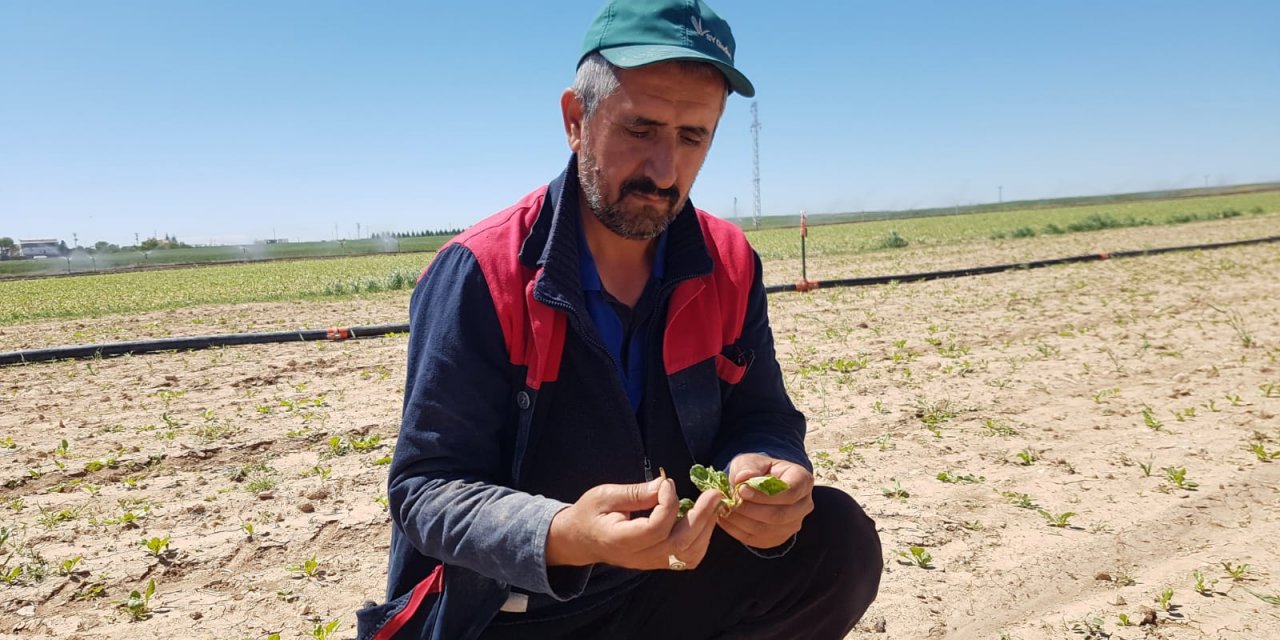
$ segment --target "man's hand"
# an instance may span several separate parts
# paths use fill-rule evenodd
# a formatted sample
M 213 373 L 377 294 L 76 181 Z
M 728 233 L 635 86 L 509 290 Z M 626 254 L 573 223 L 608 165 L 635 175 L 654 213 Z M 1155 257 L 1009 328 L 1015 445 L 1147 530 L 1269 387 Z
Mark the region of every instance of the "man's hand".
M 640 570 L 669 569 L 669 556 L 674 556 L 693 569 L 704 558 L 715 523 L 719 492 L 705 491 L 682 520 L 678 518 L 679 501 L 673 480 L 656 478 L 653 482 L 629 485 L 600 485 L 589 490 L 575 503 L 556 514 L 551 523 L 546 546 L 547 566 L 569 565 L 582 566 L 599 563 Z M 651 510 L 645 517 L 631 517 L 631 512 Z
M 729 515 L 720 517 L 719 524 L 728 534 L 750 547 L 765 549 L 776 547 L 784 543 L 800 530 L 803 519 L 813 510 L 813 475 L 806 469 L 798 464 L 753 453 L 737 455 L 730 463 L 728 474 L 731 485 L 736 487 L 750 478 L 763 475 L 772 475 L 788 483 L 789 489 L 771 497 L 744 484 L 737 492 L 743 503 Z

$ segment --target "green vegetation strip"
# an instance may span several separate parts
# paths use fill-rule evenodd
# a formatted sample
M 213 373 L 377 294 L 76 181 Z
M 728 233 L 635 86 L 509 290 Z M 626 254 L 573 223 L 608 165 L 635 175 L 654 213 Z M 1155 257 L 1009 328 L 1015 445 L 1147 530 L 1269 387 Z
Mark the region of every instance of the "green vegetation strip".
M 67 258 L 58 258 L 0 261 L 0 276 L 28 276 L 65 274 L 168 265 L 189 265 L 265 261 L 267 260 L 352 257 L 398 253 L 435 251 L 453 236 L 447 235 L 422 235 L 402 238 L 380 238 L 338 241 L 292 242 L 273 244 L 260 244 L 154 249 L 146 252 L 129 249 L 91 254 L 79 250 Z
M 52 319 L 97 317 L 125 313 L 132 314 L 205 305 L 302 300 L 410 289 L 433 254 L 419 253 L 312 260 L 249 263 L 192 268 L 90 275 L 48 279 L 0 281 L 0 326 Z M 997 212 L 819 226 L 812 227 L 808 239 L 809 259 L 866 253 L 904 246 L 960 245 L 1003 237 L 1002 242 L 1019 242 L 1017 229 L 1027 228 L 1039 233 L 1051 226 L 1068 233 L 1116 227 L 1152 224 L 1174 224 L 1231 217 L 1251 217 L 1280 211 L 1280 191 L 1249 194 L 1048 209 Z M 766 261 L 800 257 L 795 228 L 749 232 L 751 241 Z
M 371 293 L 412 287 L 419 272 L 431 261 L 431 253 L 321 260 L 278 262 L 108 274 L 32 280 L 0 281 L 0 299 L 7 301 L 0 308 L 0 326 L 50 319 L 95 317 L 123 313 L 139 313 L 203 305 L 298 300 Z
M 1250 217 L 1280 211 L 1280 192 L 1273 191 L 1249 194 L 1111 204 L 991 212 L 960 215 L 911 218 L 833 225 L 811 224 L 807 240 L 808 258 L 856 254 L 907 246 L 960 244 L 981 240 L 1053 235 L 1123 227 L 1176 224 L 1234 217 Z M 763 259 L 797 259 L 801 256 L 795 228 L 748 231 L 748 236 Z

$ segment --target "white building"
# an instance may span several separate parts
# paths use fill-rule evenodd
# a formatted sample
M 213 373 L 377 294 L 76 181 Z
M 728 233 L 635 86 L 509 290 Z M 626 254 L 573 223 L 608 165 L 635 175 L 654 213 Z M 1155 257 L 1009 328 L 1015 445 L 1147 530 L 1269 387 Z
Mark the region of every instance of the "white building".
M 61 255 L 60 242 L 55 239 L 34 239 L 30 240 L 18 240 L 18 254 L 24 257 L 31 258 L 39 256 L 52 257 L 57 257 Z

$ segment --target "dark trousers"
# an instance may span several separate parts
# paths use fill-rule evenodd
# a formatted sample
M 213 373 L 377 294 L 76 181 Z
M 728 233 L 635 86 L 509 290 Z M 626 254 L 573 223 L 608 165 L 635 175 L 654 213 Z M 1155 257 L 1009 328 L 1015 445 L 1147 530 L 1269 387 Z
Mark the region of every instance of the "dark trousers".
M 883 560 L 875 524 L 852 498 L 836 488 L 816 487 L 813 494 L 816 509 L 805 520 L 793 547 L 781 558 L 763 559 L 720 530 L 714 533 L 707 556 L 696 569 L 684 572 L 654 571 L 630 592 L 595 608 L 569 617 L 489 628 L 482 640 L 537 640 L 644 639 L 840 640 L 851 630 L 877 595 Z

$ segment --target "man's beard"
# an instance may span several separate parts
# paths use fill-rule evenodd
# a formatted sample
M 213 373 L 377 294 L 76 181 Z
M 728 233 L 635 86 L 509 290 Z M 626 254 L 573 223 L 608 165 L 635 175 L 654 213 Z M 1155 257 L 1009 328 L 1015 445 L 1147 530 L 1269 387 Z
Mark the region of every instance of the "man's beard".
M 661 189 L 648 177 L 630 178 L 620 185 L 616 199 L 607 202 L 602 190 L 600 168 L 585 150 L 579 153 L 579 172 L 581 189 L 593 213 L 605 227 L 621 237 L 634 240 L 650 240 L 660 235 L 678 215 L 685 201 L 675 187 Z M 666 199 L 669 204 L 665 207 L 644 204 L 626 209 L 623 200 L 631 193 L 643 195 L 655 195 Z

